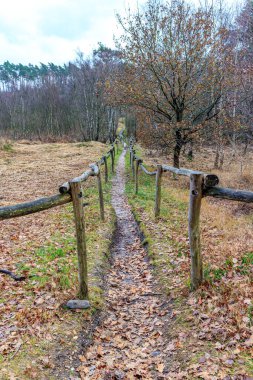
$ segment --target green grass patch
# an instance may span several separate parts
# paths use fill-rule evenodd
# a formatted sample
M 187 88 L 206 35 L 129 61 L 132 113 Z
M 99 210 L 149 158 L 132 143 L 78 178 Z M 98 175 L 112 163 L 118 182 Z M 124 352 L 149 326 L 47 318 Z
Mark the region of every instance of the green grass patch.
M 1 144 L 0 147 L 1 150 L 7 152 L 12 152 L 14 151 L 13 144 L 9 142 L 5 142 Z
M 232 258 L 228 258 L 221 266 L 220 268 L 213 268 L 209 265 L 206 265 L 203 272 L 205 281 L 210 282 L 208 283 L 212 284 L 217 281 L 220 281 L 223 277 L 227 275 L 229 271 L 233 270 L 243 276 L 246 275 L 244 276 L 250 275 L 252 271 L 253 259 L 253 252 L 247 252 L 241 257 L 239 262 L 235 262 L 234 264 Z
M 136 196 L 134 182 L 128 154 L 125 162 L 128 181 L 126 184 L 126 193 L 136 219 L 140 226 L 141 230 L 145 236 L 144 242 L 148 250 L 149 255 L 151 258 L 151 262 L 155 267 L 156 274 L 166 293 L 169 293 L 172 285 L 167 275 L 167 270 L 177 267 L 177 263 L 175 262 L 174 258 L 168 255 L 168 247 L 173 251 L 178 258 L 188 258 L 189 254 L 186 242 L 188 234 L 187 229 L 187 218 L 188 202 L 181 198 L 174 189 L 170 189 L 162 186 L 162 196 L 160 216 L 156 219 L 154 216 L 155 188 L 155 177 L 146 175 L 141 170 L 139 176 L 139 190 Z M 142 154 L 138 148 L 136 153 L 140 158 Z M 177 234 L 178 237 L 183 237 L 182 241 L 173 237 Z M 155 168 L 149 168 L 152 172 Z M 185 191 L 181 192 L 185 195 Z

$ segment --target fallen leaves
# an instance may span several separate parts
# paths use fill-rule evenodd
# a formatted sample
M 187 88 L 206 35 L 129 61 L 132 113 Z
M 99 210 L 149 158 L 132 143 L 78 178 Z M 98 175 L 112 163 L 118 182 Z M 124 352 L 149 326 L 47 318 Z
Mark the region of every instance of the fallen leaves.
M 157 369 L 159 373 L 163 373 L 165 366 L 163 363 L 159 363 L 158 365 L 157 363 Z
M 253 334 L 252 334 L 249 339 L 247 339 L 244 343 L 245 346 L 248 347 L 253 347 Z

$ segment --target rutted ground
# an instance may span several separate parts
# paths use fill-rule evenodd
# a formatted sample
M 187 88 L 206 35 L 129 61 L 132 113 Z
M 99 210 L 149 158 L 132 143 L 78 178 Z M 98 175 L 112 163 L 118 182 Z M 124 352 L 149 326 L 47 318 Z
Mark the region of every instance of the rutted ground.
M 80 378 L 93 380 L 98 379 L 165 379 L 167 370 L 165 363 L 165 356 L 167 351 L 163 334 L 163 327 L 169 313 L 168 307 L 165 303 L 156 289 L 147 258 L 138 233 L 138 228 L 124 194 L 125 181 L 124 170 L 124 152 L 118 162 L 116 177 L 113 184 L 112 201 L 117 217 L 117 225 L 116 238 L 112 250 L 114 262 L 107 279 L 108 291 L 106 305 L 102 322 L 95 331 L 93 343 L 80 358 L 82 364 L 79 368 Z

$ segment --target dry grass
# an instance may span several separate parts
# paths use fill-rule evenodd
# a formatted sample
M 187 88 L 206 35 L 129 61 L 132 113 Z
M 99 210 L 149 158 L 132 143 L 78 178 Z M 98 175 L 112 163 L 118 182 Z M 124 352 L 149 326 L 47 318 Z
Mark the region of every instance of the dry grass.
M 39 197 L 57 194 L 59 185 L 67 180 L 72 178 L 87 170 L 89 164 L 97 159 L 106 148 L 104 144 L 88 142 L 90 143 L 58 144 L 22 144 L 18 143 L 12 144 L 12 151 L 0 151 L 0 164 L 1 186 L 2 191 L 1 198 L 1 205 L 5 205 Z
M 0 156 L 0 171 L 1 185 L 0 206 L 4 206 L 23 202 L 46 196 L 57 194 L 59 185 L 66 181 L 80 174 L 87 169 L 89 164 L 97 159 L 107 149 L 105 145 L 98 143 L 54 144 L 23 144 L 15 143 L 12 147 L 12 151 L 8 152 L 4 151 Z M 33 240 L 34 244 L 40 245 L 55 232 L 56 220 L 64 208 L 58 208 L 20 218 L 8 220 L 1 222 L 1 228 L 4 233 L 3 238 L 0 242 L 11 254 L 15 253 L 17 248 L 17 241 L 19 248 L 27 246 L 27 241 Z

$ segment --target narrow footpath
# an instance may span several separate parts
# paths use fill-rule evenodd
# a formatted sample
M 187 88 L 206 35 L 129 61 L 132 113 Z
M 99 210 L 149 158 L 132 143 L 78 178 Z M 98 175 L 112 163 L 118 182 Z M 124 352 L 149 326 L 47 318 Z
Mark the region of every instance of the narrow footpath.
M 78 370 L 82 379 L 92 380 L 99 379 L 103 380 L 116 379 L 166 379 L 166 373 L 167 369 L 164 362 L 166 352 L 163 334 L 164 320 L 168 311 L 164 304 L 161 296 L 157 293 L 149 264 L 138 234 L 138 228 L 124 194 L 125 182 L 125 168 L 124 161 L 126 152 L 123 152 L 120 156 L 113 184 L 112 195 L 112 204 L 115 210 L 117 218 L 117 225 L 116 238 L 112 248 L 113 264 L 107 279 L 107 290 L 105 311 L 100 325 L 96 328 L 93 338 L 93 343 L 80 358 L 82 363 Z

